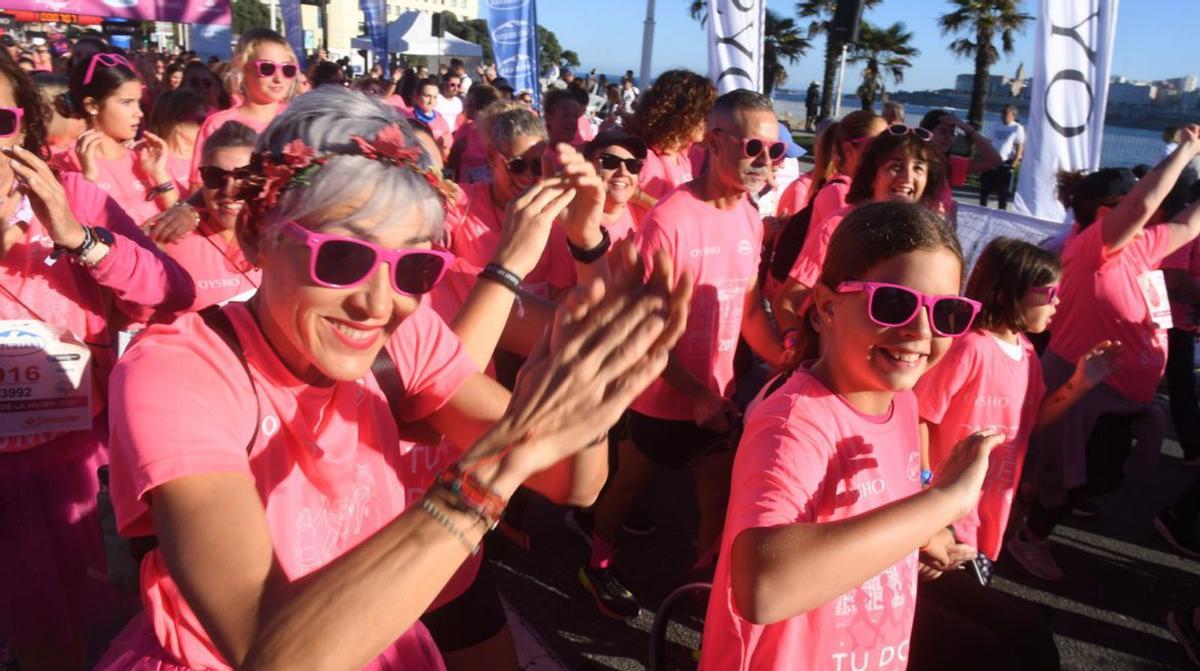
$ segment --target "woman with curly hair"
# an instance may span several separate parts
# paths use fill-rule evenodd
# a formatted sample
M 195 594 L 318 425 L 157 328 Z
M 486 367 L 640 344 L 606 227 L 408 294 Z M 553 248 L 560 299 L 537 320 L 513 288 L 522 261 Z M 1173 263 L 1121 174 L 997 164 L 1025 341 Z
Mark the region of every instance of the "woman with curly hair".
M 640 178 L 641 185 L 637 203 L 648 208 L 675 187 L 692 179 L 694 168 L 688 154 L 689 147 L 704 139 L 706 117 L 716 98 L 716 88 L 703 76 L 687 70 L 679 69 L 664 72 L 645 93 L 633 117 L 630 132 L 642 138 L 649 148 Z

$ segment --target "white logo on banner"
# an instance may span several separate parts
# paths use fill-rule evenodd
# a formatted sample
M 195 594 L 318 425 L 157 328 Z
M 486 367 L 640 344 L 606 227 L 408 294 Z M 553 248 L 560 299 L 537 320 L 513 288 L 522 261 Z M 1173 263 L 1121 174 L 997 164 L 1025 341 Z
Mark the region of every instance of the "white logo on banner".
M 503 11 L 506 10 L 512 10 L 522 8 L 528 4 L 529 0 L 487 0 L 487 3 L 490 9 Z
M 709 0 L 709 76 L 721 94 L 741 88 L 759 91 L 762 77 L 762 62 L 766 0 Z
M 510 80 L 530 74 L 533 70 L 533 64 L 531 58 L 526 54 L 518 54 L 500 62 L 498 65 L 499 74 L 503 77 Z
M 497 27 L 493 34 L 493 40 L 500 44 L 519 45 L 529 40 L 530 36 L 531 27 L 527 21 L 519 20 L 511 20 Z

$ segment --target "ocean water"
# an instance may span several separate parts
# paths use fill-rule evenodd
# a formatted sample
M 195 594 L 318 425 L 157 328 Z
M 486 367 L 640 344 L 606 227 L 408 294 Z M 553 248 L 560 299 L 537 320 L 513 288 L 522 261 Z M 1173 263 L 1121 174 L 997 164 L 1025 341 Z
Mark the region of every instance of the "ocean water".
M 1139 164 L 1154 165 L 1162 158 L 1160 133 L 1151 130 L 1128 128 L 1117 126 L 1105 126 L 1102 142 L 1101 165 L 1105 167 L 1131 167 Z M 800 119 L 804 118 L 805 110 L 802 96 L 786 93 L 775 96 L 774 103 L 781 116 L 787 114 Z M 906 103 L 906 124 L 915 126 L 925 113 L 934 108 Z M 859 108 L 858 97 L 844 96 L 842 107 L 843 115 Z M 1000 114 L 987 112 L 984 117 L 984 133 L 988 132 L 993 124 L 1000 124 Z M 946 108 L 965 118 L 967 111 L 962 109 Z M 1026 123 L 1028 119 L 1018 118 L 1019 122 Z

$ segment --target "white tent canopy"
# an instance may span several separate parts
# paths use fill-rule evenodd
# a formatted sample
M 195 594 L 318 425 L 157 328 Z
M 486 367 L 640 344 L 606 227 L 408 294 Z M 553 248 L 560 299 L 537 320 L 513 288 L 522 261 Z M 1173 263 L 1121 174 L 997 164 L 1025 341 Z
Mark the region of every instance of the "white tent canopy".
M 464 58 L 481 58 L 483 52 L 481 46 L 459 38 L 447 32 L 440 38 L 432 37 L 432 18 L 429 13 L 420 11 L 408 11 L 387 25 L 388 52 L 409 55 L 432 56 L 444 56 Z

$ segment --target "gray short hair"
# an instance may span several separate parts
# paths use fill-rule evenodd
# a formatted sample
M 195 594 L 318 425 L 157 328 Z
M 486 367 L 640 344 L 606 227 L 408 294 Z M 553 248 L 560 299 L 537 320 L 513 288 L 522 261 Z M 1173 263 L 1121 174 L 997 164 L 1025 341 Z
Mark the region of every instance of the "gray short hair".
M 311 228 L 350 223 L 354 220 L 391 220 L 408 215 L 416 207 L 431 238 L 441 237 L 445 210 L 437 193 L 424 176 L 408 168 L 362 157 L 351 136 L 371 139 L 383 128 L 393 124 L 402 130 L 406 143 L 421 146 L 407 123 L 396 109 L 364 93 L 339 87 L 322 87 L 290 102 L 282 114 L 272 121 L 260 137 L 255 151 L 278 156 L 291 141 L 299 139 L 319 154 L 346 154 L 332 157 L 315 172 L 308 186 L 287 188 L 263 224 L 270 228 L 290 220 Z M 366 189 L 371 189 L 367 199 L 352 216 L 336 220 L 326 217 L 325 213 Z M 430 161 L 423 149 L 419 162 L 422 168 L 432 168 Z
M 737 89 L 719 96 L 715 101 L 710 114 L 710 120 L 714 118 L 732 116 L 735 112 L 743 110 L 752 110 L 774 112 L 774 108 L 770 99 L 760 93 L 746 89 Z
M 486 110 L 483 122 L 489 148 L 508 147 L 516 138 L 526 136 L 535 136 L 545 140 L 548 136 L 543 120 L 522 104 L 502 101 L 491 104 Z

